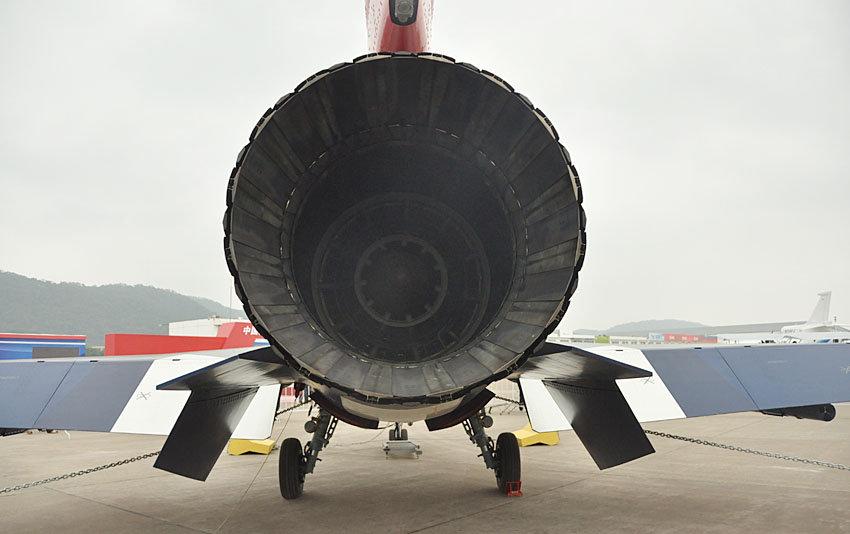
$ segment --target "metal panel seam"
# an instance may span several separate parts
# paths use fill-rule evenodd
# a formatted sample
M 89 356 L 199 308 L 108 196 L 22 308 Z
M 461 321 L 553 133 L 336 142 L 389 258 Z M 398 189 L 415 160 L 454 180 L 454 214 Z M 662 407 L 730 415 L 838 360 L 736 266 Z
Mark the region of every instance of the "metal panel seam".
M 44 414 L 44 412 L 51 403 L 53 398 L 70 372 L 78 362 L 72 362 L 62 379 L 58 382 L 54 391 L 49 398 L 42 408 L 37 417 L 33 420 L 32 424 L 35 425 Z M 35 365 L 37 365 L 45 362 L 36 362 Z

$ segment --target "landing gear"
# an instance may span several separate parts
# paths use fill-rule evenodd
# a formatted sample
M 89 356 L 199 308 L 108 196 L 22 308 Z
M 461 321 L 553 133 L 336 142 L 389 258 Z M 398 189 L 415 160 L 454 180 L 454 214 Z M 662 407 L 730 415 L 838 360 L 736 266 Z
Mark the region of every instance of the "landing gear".
M 521 468 L 519 446 L 516 436 L 512 433 L 503 433 L 498 436 L 496 445 L 495 454 L 497 461 L 496 475 L 497 483 L 500 491 L 511 496 L 515 493 L 521 496 L 522 494 L 520 490 L 521 482 Z
M 300 441 L 296 438 L 287 438 L 283 443 L 280 449 L 279 468 L 279 482 L 281 495 L 286 499 L 294 499 L 300 496 L 303 491 L 304 475 L 303 469 L 304 457 Z
M 401 428 L 401 423 L 395 423 L 394 428 L 389 431 L 389 441 L 408 441 L 408 433 L 407 429 Z
M 335 430 L 339 420 L 321 408 L 318 415 L 305 424 L 305 429 L 313 434 L 312 438 L 302 450 L 300 441 L 296 438 L 289 438 L 284 441 L 280 449 L 279 468 L 279 480 L 281 495 L 286 499 L 295 499 L 303 493 L 303 485 L 306 475 L 312 473 L 316 464 L 319 460 L 318 456 L 321 450 L 327 445 Z
M 479 456 L 483 457 L 486 467 L 495 471 L 498 489 L 509 496 L 521 496 L 521 467 L 518 441 L 513 433 L 503 433 L 499 435 L 495 447 L 492 439 L 486 435 L 485 428 L 492 426 L 492 420 L 482 408 L 480 413 L 463 422 L 463 427 L 472 442 L 478 446 L 482 452 Z

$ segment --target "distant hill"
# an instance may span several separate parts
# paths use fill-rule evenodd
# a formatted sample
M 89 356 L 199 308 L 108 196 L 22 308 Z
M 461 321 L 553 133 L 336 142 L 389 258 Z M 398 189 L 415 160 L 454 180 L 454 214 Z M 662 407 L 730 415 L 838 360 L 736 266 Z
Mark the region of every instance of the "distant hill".
M 620 324 L 605 330 L 599 330 L 581 329 L 575 330 L 576 334 L 596 335 L 605 334 L 611 335 L 642 334 L 644 335 L 651 332 L 660 333 L 675 333 L 679 330 L 684 329 L 704 327 L 705 325 L 696 322 L 668 319 L 663 320 L 647 320 Z
M 173 291 L 147 286 L 118 284 L 99 286 L 88 286 L 76 283 L 57 283 L 29 278 L 10 272 L 0 271 L 0 332 L 21 333 L 86 334 L 88 345 L 103 345 L 105 333 L 167 334 L 169 322 L 197 319 L 218 315 L 224 317 L 244 317 L 244 311 L 236 309 L 232 310 L 210 299 L 186 296 Z

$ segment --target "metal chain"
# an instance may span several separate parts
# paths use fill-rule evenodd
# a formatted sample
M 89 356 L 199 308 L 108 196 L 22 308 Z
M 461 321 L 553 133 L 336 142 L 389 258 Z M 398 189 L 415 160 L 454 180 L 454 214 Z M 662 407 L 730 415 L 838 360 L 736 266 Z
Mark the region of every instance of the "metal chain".
M 762 451 L 704 440 L 644 429 L 645 434 L 661 437 L 728 450 L 773 458 L 807 464 L 834 469 L 850 471 L 850 466 L 841 464 L 833 463 Z M 506 401 L 517 404 L 521 403 L 509 398 L 494 396 L 495 399 Z
M 158 455 L 160 451 L 156 451 L 142 455 L 88 469 L 62 475 L 41 480 L 4 488 L 0 489 L 0 495 L 61 480 L 72 478 L 100 471 L 153 457 Z M 276 412 L 276 416 L 283 414 L 310 403 L 312 401 L 305 401 L 289 408 Z
M 300 403 L 296 404 L 291 407 L 278 411 L 275 413 L 275 417 L 288 412 L 312 402 L 311 400 L 307 400 Z
M 61 480 L 63 480 L 96 472 L 142 460 L 159 455 L 159 451 L 153 452 L 96 467 L 45 479 L 0 489 L 0 495 Z
M 728 450 L 818 466 L 835 469 L 850 471 L 850 466 L 767 452 L 694 438 L 659 432 L 644 429 L 644 433 L 650 435 Z M 5 488 L 0 489 L 0 495 L 61 480 L 72 478 L 143 460 L 158 455 L 159 451 L 153 452 L 104 465 L 58 476 Z M 288 412 L 311 402 L 306 401 L 275 413 L 278 415 Z M 497 399 L 517 404 L 521 403 L 509 398 L 493 396 Z
M 513 399 L 508 398 L 496 395 L 494 395 L 493 399 L 501 400 L 521 406 L 522 406 L 522 403 Z
M 826 462 L 762 451 L 704 440 L 648 430 L 644 430 L 645 434 L 666 438 L 733 451 L 741 452 L 783 460 L 797 462 L 829 468 L 850 471 L 850 466 L 839 464 Z

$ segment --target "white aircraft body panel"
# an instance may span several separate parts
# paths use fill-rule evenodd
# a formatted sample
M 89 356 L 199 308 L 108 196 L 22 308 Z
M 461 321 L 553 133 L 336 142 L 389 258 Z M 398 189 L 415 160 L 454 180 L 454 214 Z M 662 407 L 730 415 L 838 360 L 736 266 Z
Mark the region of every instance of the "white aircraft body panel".
M 533 430 L 541 432 L 568 430 L 572 428 L 566 417 L 554 400 L 542 380 L 524 378 L 520 377 L 519 380 L 530 424 Z
M 269 385 L 260 387 L 232 435 L 232 439 L 264 439 L 270 437 L 280 391 L 280 385 Z
M 168 357 L 154 361 L 136 389 L 110 432 L 165 435 L 169 433 L 190 395 L 190 391 L 162 391 L 155 389 L 159 384 L 194 371 L 217 361 L 215 357 L 186 354 L 175 358 Z
M 190 391 L 156 390 L 158 385 L 210 365 L 222 358 L 188 353 L 177 355 L 170 355 L 154 361 L 141 381 L 110 431 L 120 433 L 163 435 L 169 434 L 190 395 Z M 234 439 L 266 439 L 271 433 L 279 390 L 278 385 L 260 387 L 233 434 Z
M 617 384 L 638 420 L 644 422 L 685 418 L 686 416 L 659 375 L 641 351 L 633 348 L 624 348 L 608 345 L 601 347 L 588 347 L 586 350 L 617 361 L 652 372 L 653 377 L 617 380 Z

